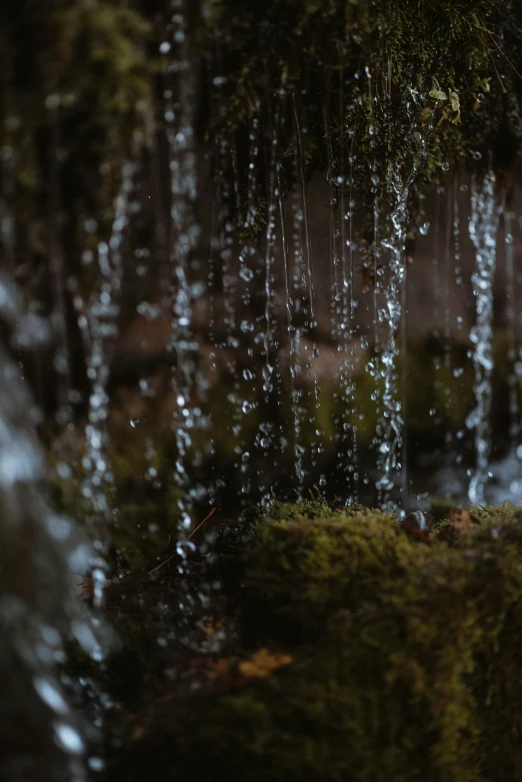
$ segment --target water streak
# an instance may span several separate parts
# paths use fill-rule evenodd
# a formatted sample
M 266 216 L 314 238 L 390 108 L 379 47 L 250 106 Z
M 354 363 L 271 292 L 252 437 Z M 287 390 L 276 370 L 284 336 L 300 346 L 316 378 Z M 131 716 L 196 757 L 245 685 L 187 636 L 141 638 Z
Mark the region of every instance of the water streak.
M 123 274 L 123 243 L 129 220 L 129 200 L 132 192 L 136 165 L 129 162 L 123 167 L 121 188 L 116 200 L 115 212 L 109 243 L 100 242 L 96 251 L 101 284 L 93 292 L 85 312 L 78 315 L 87 355 L 87 374 L 90 384 L 88 419 L 85 431 L 86 446 L 82 462 L 85 474 L 81 493 L 86 500 L 94 545 L 99 552 L 107 546 L 107 520 L 111 510 L 112 472 L 109 462 L 109 438 L 107 426 L 109 415 L 108 385 L 113 346 L 118 334 L 118 321 Z M 101 577 L 95 580 L 95 599 L 101 601 L 103 574 L 100 568 L 95 568 Z
M 473 360 L 475 375 L 474 389 L 476 405 L 466 421 L 468 428 L 473 429 L 476 453 L 476 464 L 469 483 L 468 494 L 470 501 L 476 505 L 484 502 L 484 492 L 488 477 L 491 446 L 491 436 L 490 415 L 492 399 L 491 377 L 494 365 L 493 352 L 493 282 L 496 265 L 496 256 L 497 234 L 500 214 L 495 191 L 495 177 L 492 172 L 488 172 L 481 183 L 473 182 L 471 198 L 471 214 L 469 224 L 469 234 L 475 248 L 475 267 L 472 277 L 472 282 L 476 308 L 476 321 L 470 332 L 470 339 L 474 345 Z
M 173 56 L 169 70 L 173 77 L 172 89 L 167 90 L 164 115 L 169 149 L 171 240 L 169 260 L 171 271 L 171 314 L 172 336 L 170 347 L 174 358 L 172 374 L 176 405 L 172 425 L 175 434 L 177 455 L 174 467 L 174 481 L 179 490 L 177 501 L 181 528 L 186 531 L 190 528 L 192 521 L 190 512 L 193 494 L 199 494 L 196 486 L 189 488 L 187 469 L 192 440 L 192 430 L 200 423 L 201 411 L 192 398 L 196 383 L 196 354 L 199 347 L 192 328 L 193 298 L 204 291 L 191 286 L 191 256 L 200 234 L 194 211 L 197 194 L 197 173 L 194 124 L 195 96 L 195 65 L 189 47 L 188 10 L 183 3 L 173 3 L 178 12 L 173 17 Z M 174 92 L 178 102 L 174 103 Z
M 405 280 L 404 249 L 407 225 L 407 207 L 408 189 L 402 184 L 398 171 L 392 171 L 389 176 L 388 189 L 393 205 L 390 217 L 392 230 L 388 238 L 382 240 L 382 245 L 390 251 L 390 255 L 386 293 L 386 305 L 383 318 L 387 324 L 387 334 L 380 357 L 381 375 L 383 381 L 382 410 L 379 431 L 378 462 L 379 478 L 376 485 L 383 505 L 389 505 L 391 501 L 391 493 L 395 483 L 395 475 L 401 466 L 400 456 L 403 434 L 403 419 L 400 402 L 397 393 L 397 354 L 396 337 L 400 326 L 402 311 L 402 299 L 401 292 Z
M 507 357 L 509 368 L 508 382 L 509 390 L 509 431 L 510 443 L 512 450 L 516 450 L 519 444 L 520 436 L 520 419 L 519 386 L 522 367 L 517 360 L 518 351 L 517 346 L 516 295 L 516 289 L 514 255 L 513 214 L 510 210 L 506 210 L 504 214 L 504 233 L 506 268 L 506 312 L 508 343 Z

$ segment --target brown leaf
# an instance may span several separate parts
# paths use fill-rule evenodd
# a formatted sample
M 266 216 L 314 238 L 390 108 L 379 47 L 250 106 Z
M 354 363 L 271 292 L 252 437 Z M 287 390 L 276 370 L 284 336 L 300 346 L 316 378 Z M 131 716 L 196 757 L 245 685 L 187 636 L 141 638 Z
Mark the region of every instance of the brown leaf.
M 292 656 L 283 653 L 271 652 L 265 648 L 261 648 L 245 660 L 241 661 L 238 665 L 238 669 L 242 676 L 246 678 L 264 678 L 270 676 L 272 672 L 292 662 Z
M 460 532 L 467 530 L 471 525 L 480 523 L 478 519 L 467 510 L 462 508 L 458 508 L 450 512 L 449 517 L 449 521 L 453 528 Z

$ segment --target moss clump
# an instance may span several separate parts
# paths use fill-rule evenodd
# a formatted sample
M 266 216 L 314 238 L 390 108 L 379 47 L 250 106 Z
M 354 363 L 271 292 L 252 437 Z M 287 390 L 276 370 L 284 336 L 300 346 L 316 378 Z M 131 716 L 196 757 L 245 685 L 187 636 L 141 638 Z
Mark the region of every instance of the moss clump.
M 239 677 L 243 665 L 216 659 L 191 694 L 164 696 L 139 721 L 138 739 L 130 746 L 123 765 L 130 779 L 140 779 L 152 756 L 170 779 L 319 782 L 393 780 L 460 780 L 482 782 L 495 778 L 515 782 L 522 773 L 522 681 L 518 651 L 522 633 L 521 516 L 513 509 L 474 509 L 481 522 L 457 534 L 450 545 L 433 536 L 428 546 L 408 536 L 393 517 L 359 507 L 334 511 L 317 501 L 306 506 L 276 507 L 270 517 L 243 524 L 243 529 L 229 530 L 221 541 L 219 559 L 226 569 L 236 566 L 235 577 L 227 583 L 227 597 L 240 616 L 236 654 L 242 657 L 262 648 L 264 659 L 285 661 L 255 678 Z

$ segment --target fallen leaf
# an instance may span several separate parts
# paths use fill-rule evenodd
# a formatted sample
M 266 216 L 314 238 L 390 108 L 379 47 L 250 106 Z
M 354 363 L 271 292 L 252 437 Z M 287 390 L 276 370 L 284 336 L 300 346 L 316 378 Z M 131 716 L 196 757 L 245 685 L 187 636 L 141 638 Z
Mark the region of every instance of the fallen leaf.
M 458 531 L 463 531 L 469 528 L 473 524 L 480 524 L 479 520 L 465 509 L 461 508 L 451 511 L 448 518 L 451 525 Z
M 241 661 L 238 665 L 238 669 L 242 676 L 246 678 L 263 678 L 267 677 L 276 670 L 291 663 L 293 657 L 283 653 L 271 652 L 264 648 L 253 653 L 248 659 Z

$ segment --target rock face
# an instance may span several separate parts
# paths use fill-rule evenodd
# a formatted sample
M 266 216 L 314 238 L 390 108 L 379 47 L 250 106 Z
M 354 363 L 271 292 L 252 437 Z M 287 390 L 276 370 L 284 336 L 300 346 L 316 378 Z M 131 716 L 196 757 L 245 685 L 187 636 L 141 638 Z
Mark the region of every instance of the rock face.
M 220 600 L 206 605 L 208 639 L 221 639 L 211 654 L 191 643 L 190 659 L 181 664 L 171 643 L 167 643 L 156 666 L 149 655 L 147 665 L 168 675 L 159 697 L 132 718 L 132 740 L 115 760 L 114 779 L 123 772 L 129 780 L 140 780 L 152 761 L 162 776 L 182 782 L 195 779 L 265 782 L 291 779 L 295 782 L 443 781 L 450 779 L 483 782 L 495 778 L 515 782 L 522 774 L 522 694 L 519 648 L 522 634 L 521 513 L 510 507 L 454 510 L 441 522 L 442 506 L 433 507 L 432 534 L 421 539 L 402 528 L 393 517 L 359 507 L 334 511 L 320 501 L 296 506 L 275 506 L 270 517 L 228 528 L 213 545 L 212 575 L 221 580 Z M 235 617 L 235 635 L 228 636 L 226 615 Z M 176 593 L 176 580 L 170 573 L 164 579 Z M 474 523 L 460 524 L 466 514 Z M 211 621 L 212 607 L 221 606 Z

